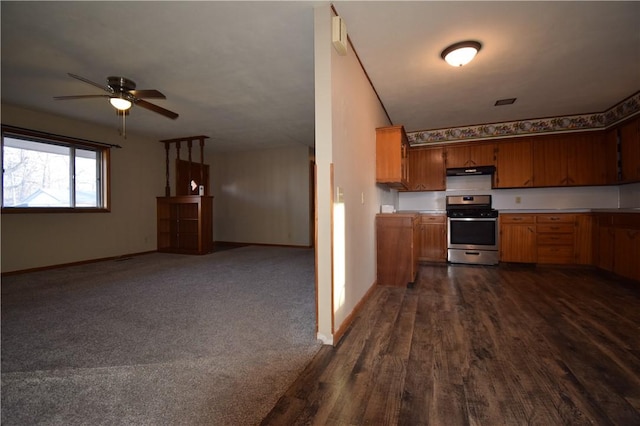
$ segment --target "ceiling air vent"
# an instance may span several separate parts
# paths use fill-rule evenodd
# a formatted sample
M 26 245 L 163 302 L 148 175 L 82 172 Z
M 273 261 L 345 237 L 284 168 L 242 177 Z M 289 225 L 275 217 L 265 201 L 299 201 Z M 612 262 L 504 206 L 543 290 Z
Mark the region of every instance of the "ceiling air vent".
M 496 101 L 494 105 L 495 106 L 511 105 L 512 104 L 516 101 L 517 98 L 508 98 L 506 99 L 501 99 Z

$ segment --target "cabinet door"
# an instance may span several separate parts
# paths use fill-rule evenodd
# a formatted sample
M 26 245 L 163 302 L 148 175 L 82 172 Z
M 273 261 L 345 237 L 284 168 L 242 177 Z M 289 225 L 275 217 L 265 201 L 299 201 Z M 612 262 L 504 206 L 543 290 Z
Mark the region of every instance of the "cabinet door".
M 602 155 L 601 160 L 605 162 L 606 174 L 606 184 L 616 184 L 620 179 L 618 173 L 618 160 L 617 156 L 618 130 L 616 127 L 605 131 L 603 147 L 604 151 Z
M 500 228 L 500 261 L 507 262 L 535 263 L 537 259 L 536 240 L 536 236 L 535 225 L 531 224 L 519 224 L 512 223 L 508 224 L 502 224 Z
M 468 147 L 465 145 L 457 146 L 448 146 L 446 149 L 446 167 L 451 168 L 466 167 L 469 160 L 468 155 Z
M 533 145 L 534 187 L 560 186 L 565 186 L 567 183 L 567 149 L 563 139 L 556 135 L 537 137 Z
M 640 259 L 640 230 L 621 228 L 616 228 L 614 237 L 615 247 L 615 255 L 613 269 L 615 273 L 624 277 L 636 280 L 640 280 L 640 262 L 637 260 Z
M 635 182 L 640 181 L 640 117 L 624 124 L 619 128 L 620 142 L 621 176 L 623 182 Z
M 433 190 L 445 190 L 445 182 L 444 149 L 441 147 L 433 148 L 418 148 L 409 150 L 409 185 L 410 190 L 418 191 Z
M 468 162 L 467 166 L 484 166 L 495 165 L 495 143 L 478 143 L 480 144 L 469 145 Z
M 610 157 L 610 153 L 607 153 L 607 146 L 604 132 L 597 131 L 597 132 L 582 133 L 571 135 L 567 139 L 565 143 L 567 146 L 567 158 L 568 162 L 567 167 L 568 179 L 566 184 L 574 186 L 603 185 L 607 183 L 607 161 Z
M 496 188 L 506 188 L 531 187 L 533 183 L 532 143 L 530 139 L 525 139 L 516 141 L 501 142 L 497 145 L 496 154 L 496 160 L 497 164 L 496 168 L 495 185 Z
M 447 260 L 446 228 L 446 219 L 444 215 L 421 215 L 419 228 L 420 230 L 420 247 L 418 256 L 421 261 L 444 262 Z
M 536 246 L 537 242 L 535 223 L 535 216 L 531 214 L 501 214 L 499 219 L 500 223 L 500 260 L 504 262 L 512 262 L 535 263 L 537 259 L 537 253 Z
M 602 269 L 609 271 L 613 271 L 614 253 L 614 229 L 610 227 L 602 226 L 598 228 L 598 251 L 597 266 Z
M 477 143 L 470 145 L 454 145 L 446 148 L 446 167 L 451 168 L 480 166 L 495 165 L 495 143 Z

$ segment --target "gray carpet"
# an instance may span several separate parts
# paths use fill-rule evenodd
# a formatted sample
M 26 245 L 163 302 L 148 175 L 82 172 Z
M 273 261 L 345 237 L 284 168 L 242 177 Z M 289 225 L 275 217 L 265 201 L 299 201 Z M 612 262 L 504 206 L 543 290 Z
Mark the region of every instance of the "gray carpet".
M 258 424 L 319 349 L 321 344 L 315 339 L 314 261 L 312 249 L 249 246 L 202 256 L 187 256 L 157 253 L 124 259 L 6 277 L 2 281 L 2 425 L 247 425 Z

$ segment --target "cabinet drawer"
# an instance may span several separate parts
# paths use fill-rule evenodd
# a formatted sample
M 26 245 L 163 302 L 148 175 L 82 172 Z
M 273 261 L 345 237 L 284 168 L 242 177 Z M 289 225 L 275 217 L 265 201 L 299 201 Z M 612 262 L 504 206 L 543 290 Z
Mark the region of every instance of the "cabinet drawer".
M 426 214 L 421 214 L 420 217 L 420 222 L 423 224 L 430 224 L 435 223 L 442 224 L 446 222 L 446 216 L 444 215 L 440 215 L 436 214 L 432 215 Z
M 500 215 L 500 219 L 501 223 L 506 224 L 512 223 L 533 224 L 535 220 L 535 216 L 531 215 L 503 214 L 505 215 Z
M 550 233 L 555 234 L 573 234 L 575 227 L 573 224 L 566 224 L 561 223 L 557 224 L 537 224 L 537 230 L 538 234 Z
M 538 214 L 537 217 L 537 223 L 575 223 L 575 215 L 569 214 Z
M 557 246 L 550 245 L 546 246 L 538 246 L 538 263 L 553 264 L 568 264 L 573 263 L 573 259 L 574 253 L 573 246 L 563 246 L 559 245 Z
M 558 234 L 547 233 L 545 234 L 538 234 L 537 239 L 539 245 L 568 245 L 572 246 L 574 243 L 574 236 L 572 233 Z

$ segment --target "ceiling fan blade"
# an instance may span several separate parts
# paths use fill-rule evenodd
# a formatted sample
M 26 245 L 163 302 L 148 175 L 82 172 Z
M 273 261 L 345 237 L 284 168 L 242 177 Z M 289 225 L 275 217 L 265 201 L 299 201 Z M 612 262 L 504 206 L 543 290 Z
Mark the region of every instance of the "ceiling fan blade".
M 138 98 L 151 98 L 166 99 L 165 95 L 158 91 L 153 89 L 148 89 L 150 90 L 129 90 L 128 93 Z
M 146 101 L 140 99 L 136 99 L 135 104 L 139 106 L 155 112 L 165 116 L 172 119 L 176 119 L 179 115 L 176 113 L 168 110 Z
M 103 95 L 81 95 L 61 96 L 54 96 L 55 101 L 56 100 L 68 100 L 74 99 L 95 98 L 109 98 L 110 96 L 106 94 Z
M 103 90 L 107 92 L 112 93 L 112 91 L 108 86 L 104 86 L 99 84 L 80 76 L 70 73 L 68 73 L 69 76 L 94 86 Z

